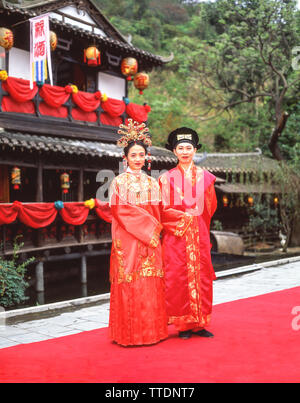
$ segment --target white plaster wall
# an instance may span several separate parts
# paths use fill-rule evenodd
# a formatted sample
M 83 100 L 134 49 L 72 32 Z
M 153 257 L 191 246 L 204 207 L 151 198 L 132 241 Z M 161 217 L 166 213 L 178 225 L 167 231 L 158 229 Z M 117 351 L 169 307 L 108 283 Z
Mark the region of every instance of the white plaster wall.
M 30 80 L 30 52 L 26 51 L 13 47 L 9 52 L 9 65 L 8 74 L 13 77 L 27 79 L 25 80 Z
M 0 46 L 0 70 L 5 70 L 6 66 L 5 63 L 5 49 Z
M 62 12 L 67 15 L 71 17 L 69 18 L 65 18 L 65 22 L 72 25 L 83 29 L 87 31 L 92 31 L 92 27 L 91 26 L 86 24 L 86 23 L 95 24 L 97 23 L 86 13 L 80 10 L 79 13 L 75 6 L 68 6 L 63 8 L 59 9 L 60 12 Z M 54 12 L 52 12 L 51 14 L 50 12 L 50 17 L 55 18 L 61 21 L 62 20 L 62 16 Z M 105 32 L 103 31 L 99 28 L 94 28 L 94 32 L 102 36 L 106 36 Z M 83 22 L 76 21 L 71 18 L 74 17 L 82 21 Z
M 104 73 L 99 73 L 98 78 L 98 88 L 101 92 L 106 94 L 109 98 L 113 98 L 115 99 L 122 100 L 125 95 L 126 85 L 126 80 L 120 77 L 118 77 Z

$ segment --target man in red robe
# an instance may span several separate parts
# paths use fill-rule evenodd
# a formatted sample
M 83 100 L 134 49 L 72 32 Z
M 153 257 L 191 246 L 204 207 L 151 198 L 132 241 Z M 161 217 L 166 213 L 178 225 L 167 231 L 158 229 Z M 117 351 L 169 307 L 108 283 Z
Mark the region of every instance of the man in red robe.
M 216 278 L 211 260 L 210 223 L 217 206 L 217 201 L 214 188 L 215 176 L 197 166 L 193 162 L 193 157 L 196 151 L 201 147 L 197 133 L 191 129 L 183 127 L 175 130 L 170 133 L 166 147 L 174 152 L 178 159 L 177 167 L 163 174 L 159 179 L 162 195 L 162 205 L 192 214 L 192 222 L 188 228 L 184 227 L 184 234 L 175 234 L 165 230 L 163 236 L 163 260 L 165 273 L 167 314 L 169 319 L 169 323 L 173 323 L 181 338 L 188 339 L 193 334 L 204 337 L 210 337 L 214 335 L 204 328 L 210 323 L 212 310 L 213 280 Z

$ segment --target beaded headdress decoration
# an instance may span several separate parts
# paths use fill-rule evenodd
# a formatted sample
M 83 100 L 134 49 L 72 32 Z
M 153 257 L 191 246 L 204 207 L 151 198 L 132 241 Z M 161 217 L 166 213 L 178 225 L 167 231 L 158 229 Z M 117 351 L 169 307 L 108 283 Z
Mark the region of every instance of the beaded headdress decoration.
M 141 124 L 132 120 L 133 119 L 128 119 L 128 125 L 121 124 L 117 133 L 123 136 L 118 140 L 117 145 L 120 147 L 125 148 L 132 142 L 140 141 L 144 143 L 147 147 L 151 147 L 152 143 L 149 132 L 149 130 L 145 123 Z M 150 153 L 148 150 L 148 170 L 152 169 L 151 168 L 151 164 Z M 123 158 L 125 159 L 125 155 Z

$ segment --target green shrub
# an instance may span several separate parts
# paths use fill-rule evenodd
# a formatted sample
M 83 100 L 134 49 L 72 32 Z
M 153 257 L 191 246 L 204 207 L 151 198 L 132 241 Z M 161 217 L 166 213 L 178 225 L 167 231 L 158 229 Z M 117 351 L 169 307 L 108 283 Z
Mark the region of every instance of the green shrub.
M 0 305 L 5 308 L 20 304 L 26 300 L 25 291 L 29 285 L 25 278 L 27 266 L 32 263 L 36 259 L 33 257 L 23 262 L 20 262 L 19 253 L 20 248 L 25 244 L 23 243 L 18 243 L 18 237 L 16 237 L 14 241 L 13 255 L 11 259 L 4 258 L 4 256 L 0 256 Z

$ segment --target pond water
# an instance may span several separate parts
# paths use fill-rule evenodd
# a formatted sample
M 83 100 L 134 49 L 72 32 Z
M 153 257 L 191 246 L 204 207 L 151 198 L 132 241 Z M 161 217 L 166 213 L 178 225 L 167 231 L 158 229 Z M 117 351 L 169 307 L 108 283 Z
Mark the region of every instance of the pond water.
M 62 262 L 56 262 L 46 263 L 44 269 L 44 274 L 45 290 L 42 294 L 35 291 L 35 267 L 31 266 L 28 270 L 28 274 L 30 286 L 26 294 L 28 298 L 24 304 L 12 307 L 7 310 L 16 309 L 68 300 L 90 296 L 109 293 L 110 289 L 109 278 L 109 267 L 110 255 L 108 255 L 87 258 L 87 284 L 83 285 L 80 280 L 80 263 L 79 259 Z M 285 257 L 290 257 L 298 254 L 283 255 L 245 256 L 241 256 L 212 253 L 212 259 L 214 268 L 216 272 L 228 269 L 245 266 L 266 261 L 274 260 Z
M 80 267 L 80 263 L 79 259 L 62 262 L 57 262 L 45 263 L 44 268 L 44 279 L 45 291 L 42 293 L 37 293 L 35 289 L 35 267 L 31 266 L 28 270 L 28 279 L 30 286 L 26 293 L 27 298 L 26 302 L 18 306 L 8 308 L 8 310 L 22 308 L 68 300 L 89 296 L 108 293 L 110 288 L 109 279 L 109 265 L 110 255 L 94 257 L 87 258 L 87 284 L 81 284 Z

